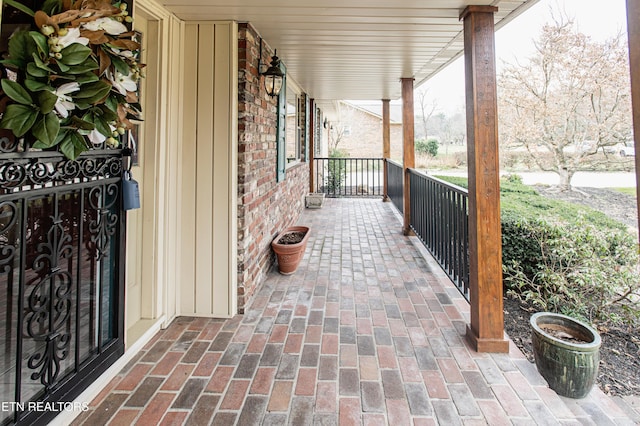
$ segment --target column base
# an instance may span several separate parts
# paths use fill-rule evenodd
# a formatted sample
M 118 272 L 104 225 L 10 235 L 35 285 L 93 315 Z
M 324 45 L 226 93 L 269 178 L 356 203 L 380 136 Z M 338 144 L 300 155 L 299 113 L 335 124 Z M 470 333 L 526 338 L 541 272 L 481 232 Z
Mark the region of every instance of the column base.
M 403 235 L 406 236 L 414 236 L 416 235 L 414 231 L 410 228 L 403 228 Z
M 466 334 L 466 338 L 467 340 L 475 351 L 481 353 L 509 353 L 509 341 L 505 339 L 499 339 L 481 338 L 476 335 L 469 325 L 467 325 Z

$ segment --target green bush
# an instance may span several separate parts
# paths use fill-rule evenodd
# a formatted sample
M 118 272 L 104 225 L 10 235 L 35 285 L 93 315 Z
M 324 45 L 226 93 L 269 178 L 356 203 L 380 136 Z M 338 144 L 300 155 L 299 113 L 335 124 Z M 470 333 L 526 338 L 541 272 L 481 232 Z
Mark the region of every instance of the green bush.
M 637 320 L 639 315 L 638 302 L 640 298 L 640 275 L 638 271 L 637 243 L 622 224 L 593 209 L 583 206 L 546 198 L 540 195 L 533 189 L 512 178 L 501 180 L 501 215 L 504 282 L 507 293 L 540 309 L 568 314 L 592 322 L 629 323 Z M 440 178 L 459 186 L 468 187 L 466 178 L 453 178 L 444 176 Z
M 328 165 L 327 188 L 330 193 L 339 193 L 343 185 L 346 178 L 346 160 L 342 160 L 350 155 L 346 152 L 338 149 L 333 149 L 329 155 Z
M 439 145 L 437 139 L 429 139 L 427 140 L 416 140 L 414 146 L 415 152 L 422 154 L 426 154 L 432 157 L 437 157 Z
M 632 323 L 638 320 L 640 314 L 637 303 L 640 296 L 640 276 L 637 269 L 638 257 L 634 238 L 628 232 L 599 228 L 589 223 L 553 224 L 540 221 L 525 223 L 520 228 L 521 232 L 516 239 L 505 230 L 503 236 L 503 244 L 512 257 L 503 257 L 504 280 L 508 294 L 528 303 L 541 310 L 564 313 L 594 323 Z M 517 259 L 513 244 L 513 240 L 528 241 Z

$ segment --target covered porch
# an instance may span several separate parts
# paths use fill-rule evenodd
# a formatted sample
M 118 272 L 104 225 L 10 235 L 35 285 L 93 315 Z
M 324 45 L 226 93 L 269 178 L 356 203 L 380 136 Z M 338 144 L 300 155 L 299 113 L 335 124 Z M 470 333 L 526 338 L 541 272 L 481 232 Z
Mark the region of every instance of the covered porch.
M 288 278 L 271 270 L 243 314 L 227 320 L 179 317 L 165 330 L 159 332 L 121 372 L 114 378 L 75 421 L 74 425 L 123 424 L 203 425 L 306 424 L 330 425 L 525 424 L 632 424 L 640 421 L 640 413 L 633 411 L 634 400 L 607 397 L 596 387 L 585 400 L 572 400 L 557 396 L 510 340 L 507 354 L 477 353 L 465 339 L 470 306 L 417 238 L 404 236 L 399 225 L 402 219 L 392 203 L 384 203 L 377 199 L 327 199 L 322 209 L 304 211 L 298 222 L 311 227 L 310 241 L 298 272 Z
M 129 8 L 134 11 L 134 29 L 141 34 L 146 76 L 141 87 L 144 118 L 138 142 L 138 164 L 133 169 L 140 182 L 141 208 L 125 215 L 118 190 L 110 206 L 120 214 L 111 263 L 103 269 L 114 272 L 113 292 L 102 296 L 102 273 L 81 276 L 82 268 L 66 265 L 76 289 L 64 321 L 36 336 L 22 336 L 23 309 L 16 309 L 3 323 L 7 343 L 5 400 L 95 401 L 75 422 L 85 424 L 277 424 L 442 423 L 574 422 L 600 423 L 638 421 L 638 417 L 596 392 L 580 403 L 557 398 L 504 335 L 501 297 L 498 159 L 493 33 L 530 7 L 537 0 L 495 1 L 379 1 L 276 1 L 160 0 L 136 0 Z M 414 168 L 413 89 L 465 52 L 467 68 L 467 122 L 469 150 L 470 305 L 462 297 L 411 235 L 410 170 Z M 314 160 L 338 99 L 376 99 L 388 109 L 389 99 L 403 99 L 403 219 L 380 200 L 330 200 L 322 211 L 304 211 L 303 197 L 313 186 Z M 297 275 L 285 278 L 272 271 L 273 255 L 269 245 L 277 233 L 294 222 L 310 224 L 314 233 L 304 262 Z M 18 197 L 27 218 L 38 200 L 57 179 L 76 186 L 85 184 L 57 174 L 44 182 L 29 182 L 16 189 L 12 173 L 1 173 L 6 196 L 4 220 L 12 223 Z M 1 262 L 12 262 L 6 299 L 19 308 L 32 293 L 25 274 L 37 272 L 46 278 L 60 270 L 54 263 L 41 272 L 35 255 L 27 261 L 12 254 Z M 74 348 L 59 355 L 67 371 L 47 383 L 31 376 L 27 359 L 40 360 L 39 351 L 55 339 L 76 344 Z M 277 50 L 285 69 L 285 90 L 276 97 L 266 93 L 264 73 Z M 32 425 L 58 413 L 5 412 L 6 421 Z M 3 165 L 38 157 L 15 144 Z M 121 188 L 120 166 L 102 176 Z M 73 413 L 62 412 L 53 422 L 67 425 Z M 106 151 L 120 164 L 124 146 Z M 49 314 L 61 305 L 51 296 L 46 304 Z M 640 37 L 630 30 L 633 56 Z M 382 156 L 389 159 L 387 124 Z M 49 357 L 46 367 L 53 371 L 60 360 Z M 285 125 L 291 108 L 296 111 L 292 126 Z M 629 16 L 637 17 L 636 2 L 630 1 Z M 45 246 L 35 241 L 33 253 L 41 253 Z M 29 236 L 27 227 L 20 224 L 20 238 Z M 82 205 L 68 207 L 82 218 Z M 91 320 L 79 320 L 86 305 Z M 78 243 L 87 233 L 76 232 Z M 85 340 L 84 325 L 92 329 Z

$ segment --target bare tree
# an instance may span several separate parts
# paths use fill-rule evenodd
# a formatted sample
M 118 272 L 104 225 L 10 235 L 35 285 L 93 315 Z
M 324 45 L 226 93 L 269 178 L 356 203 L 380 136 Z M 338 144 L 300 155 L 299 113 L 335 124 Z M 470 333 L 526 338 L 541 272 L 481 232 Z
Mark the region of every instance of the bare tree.
M 524 63 L 507 64 L 498 79 L 500 132 L 501 143 L 507 146 L 524 148 L 542 170 L 555 172 L 559 175 L 560 189 L 571 190 L 571 180 L 576 171 L 598 152 L 605 152 L 605 148 L 631 139 L 631 107 L 627 49 L 623 38 L 619 35 L 603 42 L 597 42 L 577 31 L 572 21 L 564 17 L 545 25 L 535 43 L 536 53 Z
M 421 113 L 421 118 L 424 134 L 424 140 L 428 140 L 428 124 L 429 120 L 438 108 L 437 100 L 434 99 L 430 102 L 428 97 L 429 93 L 428 89 L 418 91 L 418 95 L 417 99 L 418 107 Z

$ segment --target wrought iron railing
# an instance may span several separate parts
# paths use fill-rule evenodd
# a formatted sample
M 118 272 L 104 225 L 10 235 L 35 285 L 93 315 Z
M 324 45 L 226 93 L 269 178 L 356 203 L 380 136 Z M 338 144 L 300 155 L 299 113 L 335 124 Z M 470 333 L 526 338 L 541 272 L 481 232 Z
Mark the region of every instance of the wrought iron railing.
M 387 172 L 387 194 L 389 198 L 401 214 L 403 211 L 403 185 L 404 181 L 403 174 L 403 166 L 400 164 L 391 160 L 386 160 Z
M 53 151 L 30 150 L 26 143 L 7 137 L 0 137 L 0 331 L 0 400 L 14 402 L 9 408 L 0 412 L 0 424 L 46 424 L 61 409 L 43 410 L 32 407 L 31 402 L 59 403 L 72 400 L 124 353 L 124 259 L 125 215 L 121 208 L 122 151 L 103 146 L 85 152 L 75 160 L 69 160 L 60 153 Z
M 411 169 L 410 174 L 411 220 L 410 226 L 458 288 L 465 298 L 469 301 L 468 208 L 468 193 L 465 189 L 448 183 L 415 170 Z
M 378 197 L 383 195 L 383 174 L 384 160 L 380 158 L 314 158 L 314 172 L 315 192 L 322 193 L 329 197 Z

